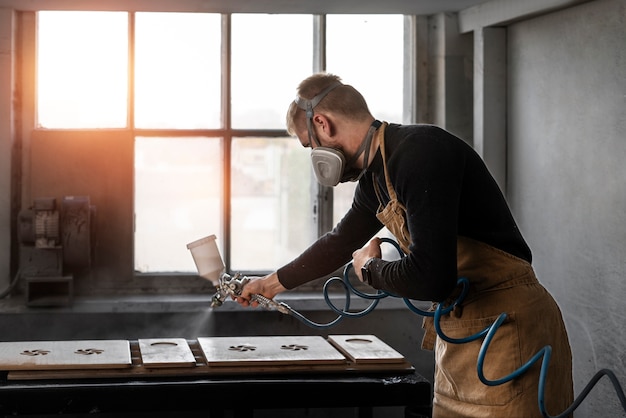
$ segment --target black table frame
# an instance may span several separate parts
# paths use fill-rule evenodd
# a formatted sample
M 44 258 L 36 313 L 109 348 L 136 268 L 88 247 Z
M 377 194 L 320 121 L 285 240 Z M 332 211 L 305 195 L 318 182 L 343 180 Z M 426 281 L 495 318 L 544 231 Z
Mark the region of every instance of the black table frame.
M 225 411 L 232 411 L 235 417 L 252 417 L 256 409 L 357 407 L 360 418 L 372 417 L 374 407 L 395 406 L 404 406 L 411 411 L 411 416 L 430 416 L 431 394 L 431 383 L 417 373 L 387 373 L 359 374 L 302 374 L 212 377 L 202 376 L 116 379 L 68 379 L 23 381 L 8 380 L 0 377 L 0 412 L 7 415 L 45 414 L 49 415 L 78 414 L 100 412 L 108 414 L 127 414 L 143 412 L 162 412 L 205 411 L 209 417 L 221 417 Z

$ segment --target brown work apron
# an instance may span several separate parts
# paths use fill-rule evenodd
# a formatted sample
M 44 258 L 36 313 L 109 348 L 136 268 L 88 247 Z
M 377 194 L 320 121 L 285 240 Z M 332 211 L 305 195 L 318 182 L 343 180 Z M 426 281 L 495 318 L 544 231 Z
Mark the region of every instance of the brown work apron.
M 548 344 L 553 347 L 545 389 L 545 408 L 549 415 L 559 415 L 573 403 L 572 359 L 570 345 L 559 307 L 546 289 L 538 282 L 531 264 L 517 257 L 481 242 L 464 237 L 457 237 L 457 264 L 458 276 L 467 278 L 470 283 L 469 291 L 462 302 L 451 312 L 441 317 L 440 325 L 443 333 L 453 339 L 468 337 L 492 325 L 501 313 L 507 313 L 507 318 L 497 331 L 488 348 L 484 363 L 483 374 L 487 380 L 498 380 L 517 370 Z M 497 386 L 488 386 L 480 381 L 477 371 L 477 358 L 483 339 L 461 344 L 448 343 L 437 336 L 432 317 L 425 317 L 423 324 L 425 331 L 422 349 L 435 349 L 435 372 L 433 410 L 433 418 L 518 418 L 542 417 L 538 402 L 538 389 L 541 361 L 537 361 L 527 372 L 511 381 Z M 410 242 L 404 206 L 398 201 L 387 172 L 384 145 L 384 125 L 378 134 L 390 202 L 383 208 L 381 194 L 374 182 L 380 205 L 376 216 L 394 235 L 402 249 L 407 253 Z M 451 295 L 447 305 L 455 301 L 456 295 Z
M 458 339 L 472 335 L 493 324 L 501 313 L 507 313 L 507 318 L 497 331 L 489 346 L 484 362 L 483 374 L 487 380 L 498 380 L 517 370 L 548 344 L 552 349 L 544 395 L 546 411 L 551 415 L 560 414 L 573 403 L 572 361 L 570 345 L 560 309 L 550 294 L 538 281 L 532 267 L 528 262 L 486 244 L 459 236 L 457 248 L 457 267 L 459 276 L 470 280 L 470 290 L 462 303 L 449 314 L 442 316 L 440 323 L 442 332 L 450 338 Z M 511 381 L 497 386 L 487 386 L 478 379 L 477 358 L 483 339 L 463 344 L 448 343 L 437 336 L 434 329 L 432 317 L 424 319 L 425 335 L 422 348 L 435 348 L 435 376 L 433 410 L 433 418 L 464 417 L 480 418 L 493 417 L 511 417 L 530 418 L 543 416 L 538 405 L 538 389 L 541 361 L 537 361 L 527 372 Z

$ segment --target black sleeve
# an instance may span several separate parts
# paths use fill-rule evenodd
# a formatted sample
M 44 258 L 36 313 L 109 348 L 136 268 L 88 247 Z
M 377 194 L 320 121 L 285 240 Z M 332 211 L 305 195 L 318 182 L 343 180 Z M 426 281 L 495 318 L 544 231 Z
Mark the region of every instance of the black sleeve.
M 374 214 L 378 205 L 371 184 L 371 179 L 367 176 L 363 176 L 359 182 L 351 208 L 333 230 L 322 236 L 299 256 L 278 270 L 279 281 L 286 289 L 291 289 L 308 282 L 325 276 L 332 273 L 350 261 L 354 250 L 360 248 L 383 227 Z
M 373 265 L 372 284 L 375 288 L 387 291 L 397 296 L 420 300 L 439 301 L 445 299 L 456 285 L 457 277 L 456 263 L 459 201 L 464 163 L 464 156 L 450 139 L 445 131 L 433 128 L 418 136 L 406 141 L 396 149 L 388 162 L 389 174 L 399 199 L 406 207 L 408 228 L 411 236 L 409 252 L 405 257 L 393 262 L 377 261 Z

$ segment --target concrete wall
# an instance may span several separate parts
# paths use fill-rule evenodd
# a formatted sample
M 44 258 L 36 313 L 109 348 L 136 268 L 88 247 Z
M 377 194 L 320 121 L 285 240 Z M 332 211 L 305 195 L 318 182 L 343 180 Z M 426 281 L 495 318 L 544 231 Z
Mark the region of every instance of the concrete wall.
M 626 0 L 600 0 L 508 26 L 508 195 L 521 229 L 534 252 L 534 264 L 540 279 L 555 296 L 563 311 L 573 347 L 576 395 L 599 369 L 608 368 L 616 372 L 622 383 L 626 382 L 626 349 L 624 345 L 626 334 L 626 147 Z M 617 397 L 607 378 L 603 378 L 577 411 L 577 417 L 607 417 L 624 416 Z

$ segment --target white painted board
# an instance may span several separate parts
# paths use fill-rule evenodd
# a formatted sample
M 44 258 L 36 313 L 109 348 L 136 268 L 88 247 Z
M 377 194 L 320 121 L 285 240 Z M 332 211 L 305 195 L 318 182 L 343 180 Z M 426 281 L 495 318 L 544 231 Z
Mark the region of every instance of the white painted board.
M 269 365 L 276 366 L 280 365 L 341 364 L 347 363 L 346 357 L 321 336 L 254 336 L 250 337 L 199 337 L 198 341 L 208 366 L 232 366 Z
M 71 369 L 98 369 L 131 367 L 130 343 L 126 340 L 77 340 L 75 341 L 38 341 L 0 342 L 0 370 L 38 370 Z
M 346 355 L 350 360 L 356 363 L 386 363 L 405 362 L 406 360 L 404 356 L 391 347 L 374 335 L 329 335 L 327 340 L 332 344 L 340 351 Z
M 196 362 L 195 357 L 188 344 L 187 340 L 182 338 L 155 338 L 151 339 L 139 339 L 138 342 L 143 366 L 148 367 L 176 367 L 195 366 Z

